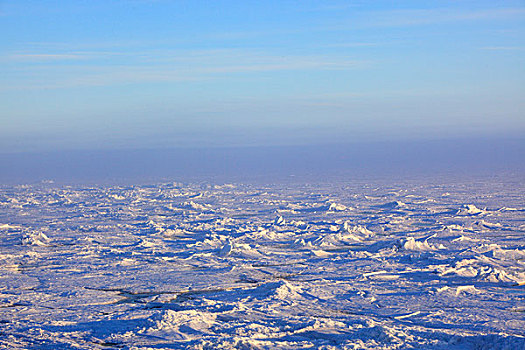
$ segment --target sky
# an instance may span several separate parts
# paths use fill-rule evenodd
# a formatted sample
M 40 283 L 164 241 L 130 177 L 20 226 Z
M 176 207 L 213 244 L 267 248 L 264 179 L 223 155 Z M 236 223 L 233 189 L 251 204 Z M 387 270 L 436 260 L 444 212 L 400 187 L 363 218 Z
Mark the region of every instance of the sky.
M 101 150 L 249 146 L 292 146 L 347 143 L 494 137 L 523 139 L 525 134 L 525 1 L 431 1 L 252 1 L 84 0 L 58 1 L 0 0 L 0 153 L 68 150 Z

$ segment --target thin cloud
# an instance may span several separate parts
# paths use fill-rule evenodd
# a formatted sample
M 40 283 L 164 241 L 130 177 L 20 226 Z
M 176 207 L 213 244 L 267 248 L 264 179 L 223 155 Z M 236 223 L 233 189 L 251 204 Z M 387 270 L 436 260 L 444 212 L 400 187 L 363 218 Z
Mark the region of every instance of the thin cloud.
M 318 6 L 312 7 L 308 7 L 298 6 L 295 10 L 298 12 L 335 12 L 342 11 L 355 8 L 362 6 L 362 4 L 358 3 L 354 2 L 350 3 L 332 4 L 323 4 Z
M 343 63 L 327 62 L 306 62 L 302 63 L 274 65 L 244 65 L 211 67 L 190 69 L 188 73 L 183 69 L 175 69 L 168 67 L 157 67 L 153 69 L 145 69 L 141 67 L 104 67 L 97 72 L 82 72 L 57 75 L 55 79 L 52 73 L 49 78 L 28 75 L 25 79 L 21 79 L 13 84 L 5 84 L 0 90 L 4 91 L 17 90 L 32 90 L 55 89 L 96 86 L 106 86 L 133 83 L 142 83 L 153 82 L 164 83 L 169 82 L 173 83 L 195 81 L 206 81 L 230 78 L 232 74 L 242 74 L 262 72 L 271 72 L 291 70 L 338 70 L 347 69 L 357 64 L 350 62 Z
M 342 70 L 358 66 L 363 63 L 359 61 L 343 61 L 339 62 L 335 61 L 305 61 L 301 62 L 298 62 L 293 62 L 278 64 L 238 65 L 231 66 L 215 67 L 207 69 L 203 69 L 202 72 L 217 73 L 227 73 L 250 72 L 276 71 L 289 70 L 304 70 L 313 69 L 320 70 L 318 69 L 331 70 Z
M 68 60 L 82 59 L 86 57 L 81 56 L 83 55 L 73 54 L 39 54 L 36 53 L 32 54 L 15 54 L 7 56 L 8 59 L 15 61 L 47 61 Z
M 525 50 L 525 47 L 515 46 L 486 46 L 488 47 L 484 47 L 480 48 L 483 50 L 498 51 L 518 51 Z
M 525 8 L 510 8 L 488 9 L 472 11 L 459 10 L 455 9 L 442 8 L 440 9 L 410 9 L 361 12 L 354 14 L 359 14 L 359 18 L 353 21 L 351 26 L 343 25 L 332 26 L 325 29 L 330 30 L 346 30 L 357 27 L 363 28 L 384 27 L 398 27 L 441 24 L 451 22 L 477 21 L 484 20 L 500 20 L 525 17 Z
M 0 62 L 19 63 L 44 63 L 58 61 L 90 60 L 120 56 L 130 56 L 132 53 L 105 51 L 75 51 L 61 52 L 58 50 L 54 52 L 50 50 L 46 52 L 39 51 L 22 53 L 14 53 L 0 56 Z
M 375 47 L 382 46 L 378 43 L 368 42 L 350 42 L 346 43 L 339 43 L 323 45 L 322 47 L 329 48 L 358 48 Z
M 396 26 L 434 24 L 450 22 L 463 21 L 505 19 L 515 17 L 521 17 L 525 15 L 525 8 L 506 8 L 502 9 L 493 9 L 473 11 L 460 11 L 448 9 L 416 10 L 403 10 L 393 11 L 383 14 L 384 17 L 377 24 L 388 26 Z
M 372 63 L 364 60 L 357 60 L 347 56 L 283 55 L 265 53 L 261 50 L 218 49 L 212 50 L 157 50 L 141 52 L 129 52 L 121 53 L 109 60 L 87 60 L 88 64 L 62 65 L 29 65 L 24 62 L 95 58 L 95 53 L 83 54 L 28 54 L 16 55 L 19 63 L 18 69 L 11 71 L 9 79 L 12 83 L 5 84 L 2 90 L 37 89 L 54 89 L 87 86 L 102 86 L 135 83 L 200 81 L 222 79 L 228 79 L 233 75 L 249 77 L 251 73 L 289 71 L 332 71 L 362 68 Z

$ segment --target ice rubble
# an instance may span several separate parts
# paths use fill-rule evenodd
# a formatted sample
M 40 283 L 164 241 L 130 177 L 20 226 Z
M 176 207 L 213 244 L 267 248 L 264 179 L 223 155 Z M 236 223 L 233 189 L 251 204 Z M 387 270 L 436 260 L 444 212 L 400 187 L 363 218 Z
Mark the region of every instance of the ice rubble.
M 0 215 L 0 348 L 67 348 L 96 349 L 115 348 L 148 349 L 152 348 L 199 349 L 209 348 L 284 349 L 321 348 L 330 349 L 390 349 L 417 348 L 430 349 L 525 348 L 522 301 L 525 278 L 525 226 L 523 214 L 522 205 L 524 190 L 513 185 L 494 194 L 489 181 L 486 187 L 465 184 L 421 185 L 380 183 L 369 186 L 350 182 L 331 185 L 308 185 L 188 184 L 172 183 L 144 186 L 82 186 L 65 188 L 43 184 L 0 188 L 2 201 Z

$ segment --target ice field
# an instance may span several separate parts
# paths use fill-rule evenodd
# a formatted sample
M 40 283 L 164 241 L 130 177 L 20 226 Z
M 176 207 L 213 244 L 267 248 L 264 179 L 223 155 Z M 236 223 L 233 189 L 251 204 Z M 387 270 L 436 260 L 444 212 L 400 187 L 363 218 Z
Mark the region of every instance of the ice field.
M 406 349 L 525 349 L 525 189 L 522 181 L 489 179 L 482 181 L 431 182 L 345 181 L 322 183 L 292 182 L 268 184 L 165 183 L 156 185 L 114 186 L 69 186 L 50 183 L 0 187 L 0 348 L 13 349 Z

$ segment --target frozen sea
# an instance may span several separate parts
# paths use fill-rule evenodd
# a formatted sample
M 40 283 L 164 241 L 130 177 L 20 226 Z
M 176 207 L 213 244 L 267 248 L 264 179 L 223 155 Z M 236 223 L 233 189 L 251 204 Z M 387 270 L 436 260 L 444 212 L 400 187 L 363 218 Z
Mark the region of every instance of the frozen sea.
M 42 182 L 25 185 L 2 185 L 0 189 L 0 348 L 13 349 L 456 349 L 525 349 L 525 188 L 521 177 L 487 178 L 469 181 L 460 180 L 434 181 L 424 179 L 399 181 L 340 178 L 336 181 L 288 181 L 272 183 L 240 182 L 230 183 L 207 181 L 182 183 L 170 182 L 136 185 L 70 185 Z

